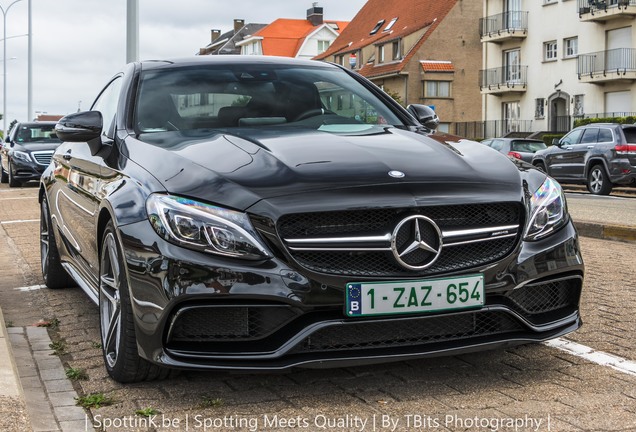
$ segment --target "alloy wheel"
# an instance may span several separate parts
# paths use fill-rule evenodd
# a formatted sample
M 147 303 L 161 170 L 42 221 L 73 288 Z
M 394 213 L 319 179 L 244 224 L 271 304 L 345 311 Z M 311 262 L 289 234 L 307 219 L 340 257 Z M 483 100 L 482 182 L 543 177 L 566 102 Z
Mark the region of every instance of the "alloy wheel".
M 591 171 L 590 188 L 594 194 L 598 194 L 602 188 L 603 187 L 604 177 L 602 171 L 597 167 Z
M 104 355 L 109 367 L 114 367 L 117 361 L 119 353 L 121 332 L 121 301 L 120 288 L 121 272 L 120 259 L 116 241 L 112 232 L 108 232 L 103 245 L 100 269 L 100 290 L 99 297 L 102 344 Z
M 43 200 L 41 205 L 40 222 L 40 242 L 41 262 L 41 266 L 42 274 L 45 279 L 48 272 L 48 268 L 50 248 L 50 231 L 48 209 L 47 205 L 46 200 Z

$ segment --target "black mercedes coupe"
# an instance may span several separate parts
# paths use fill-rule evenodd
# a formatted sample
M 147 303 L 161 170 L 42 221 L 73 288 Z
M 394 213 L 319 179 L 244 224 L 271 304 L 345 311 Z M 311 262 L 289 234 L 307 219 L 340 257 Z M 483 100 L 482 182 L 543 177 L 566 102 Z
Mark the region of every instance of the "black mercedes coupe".
M 468 140 L 433 132 L 437 119 L 430 108 L 416 104 L 404 109 L 372 83 L 341 66 L 319 62 L 255 56 L 203 56 L 199 58 L 129 64 L 107 84 L 88 111 L 68 115 L 57 124 L 56 133 L 63 141 L 40 179 L 42 274 L 49 289 L 79 285 L 99 307 L 104 362 L 111 378 L 124 383 L 166 377 L 170 369 L 276 370 L 357 365 L 460 353 L 552 339 L 576 330 L 581 324 L 579 306 L 584 270 L 576 233 L 560 185 L 540 171 Z

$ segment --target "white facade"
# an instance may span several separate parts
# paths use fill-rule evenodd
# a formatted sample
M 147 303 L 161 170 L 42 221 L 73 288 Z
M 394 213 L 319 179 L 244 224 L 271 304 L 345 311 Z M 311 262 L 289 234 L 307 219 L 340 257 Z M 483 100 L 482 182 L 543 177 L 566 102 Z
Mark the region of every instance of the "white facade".
M 330 24 L 325 23 L 309 35 L 306 38 L 296 56 L 298 58 L 310 59 L 324 52 L 339 35 L 337 31 L 332 28 Z
M 296 58 L 301 58 L 310 59 L 318 55 L 327 50 L 331 43 L 337 38 L 339 34 L 334 28 L 334 24 L 328 23 L 324 23 L 307 35 L 295 55 Z M 266 36 L 251 36 L 235 44 L 241 46 L 241 55 L 271 55 L 271 53 L 264 52 L 263 47 L 263 41 Z
M 481 30 L 483 49 L 483 70 L 480 84 L 483 96 L 483 110 L 486 121 L 500 121 L 506 124 L 504 133 L 512 130 L 565 132 L 571 127 L 573 116 L 604 116 L 625 115 L 636 112 L 636 56 L 636 27 L 634 19 L 636 15 L 636 0 L 607 0 L 608 10 L 588 10 L 589 0 L 483 0 L 484 8 Z M 581 70 L 589 71 L 578 76 Z M 603 66 L 599 68 L 599 58 Z

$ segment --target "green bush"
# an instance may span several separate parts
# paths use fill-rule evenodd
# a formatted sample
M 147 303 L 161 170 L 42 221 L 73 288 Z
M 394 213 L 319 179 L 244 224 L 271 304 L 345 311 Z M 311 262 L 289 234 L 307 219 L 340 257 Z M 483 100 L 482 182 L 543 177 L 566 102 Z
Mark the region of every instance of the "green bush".
M 553 138 L 554 139 L 559 139 L 565 135 L 563 134 L 544 134 L 542 138 L 547 147 L 552 145 Z
M 632 124 L 636 123 L 636 116 L 628 116 L 626 117 L 618 117 L 596 118 L 588 118 L 578 119 L 574 121 L 574 127 L 586 125 L 592 123 L 611 123 L 628 124 Z

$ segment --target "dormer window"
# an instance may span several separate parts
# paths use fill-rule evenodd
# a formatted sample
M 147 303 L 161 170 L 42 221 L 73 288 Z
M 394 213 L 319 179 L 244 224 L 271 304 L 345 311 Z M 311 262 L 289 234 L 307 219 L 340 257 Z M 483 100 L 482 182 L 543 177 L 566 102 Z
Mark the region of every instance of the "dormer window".
M 383 24 L 384 24 L 385 20 L 380 20 L 372 30 L 370 33 L 370 35 L 374 35 L 375 34 L 379 31 Z
M 391 29 L 398 19 L 397 17 L 394 17 L 384 29 L 383 31 L 386 32 L 391 30 Z

